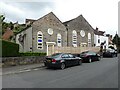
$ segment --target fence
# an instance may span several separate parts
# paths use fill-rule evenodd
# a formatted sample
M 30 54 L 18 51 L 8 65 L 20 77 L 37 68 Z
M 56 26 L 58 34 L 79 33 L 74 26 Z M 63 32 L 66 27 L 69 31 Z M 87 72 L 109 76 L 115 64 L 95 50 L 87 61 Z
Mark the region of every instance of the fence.
M 70 53 L 74 54 L 83 52 L 84 51 L 88 51 L 89 50 L 90 51 L 99 52 L 100 48 L 98 47 L 49 47 L 48 51 L 49 49 L 48 54 L 49 55 L 56 53 Z

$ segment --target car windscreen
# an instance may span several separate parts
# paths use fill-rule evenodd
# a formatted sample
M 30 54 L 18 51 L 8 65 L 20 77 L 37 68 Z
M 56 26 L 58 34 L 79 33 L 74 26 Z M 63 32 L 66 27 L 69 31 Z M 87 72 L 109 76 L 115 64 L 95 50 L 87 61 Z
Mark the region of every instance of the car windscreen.
M 61 56 L 63 54 L 59 53 L 57 53 L 50 56 L 53 58 L 57 58 Z
M 87 52 L 82 52 L 81 55 L 87 54 L 89 51 L 85 51 Z

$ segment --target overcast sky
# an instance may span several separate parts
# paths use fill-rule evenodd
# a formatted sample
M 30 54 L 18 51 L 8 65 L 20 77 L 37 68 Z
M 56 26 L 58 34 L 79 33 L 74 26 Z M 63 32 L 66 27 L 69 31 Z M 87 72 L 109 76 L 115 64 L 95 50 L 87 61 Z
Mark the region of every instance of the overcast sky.
M 5 15 L 6 19 L 4 19 L 8 22 L 13 21 L 11 22 L 15 22 L 17 21 L 20 23 L 25 23 L 25 19 L 28 18 L 32 19 L 36 19 L 36 20 L 41 17 L 47 14 L 52 11 L 62 22 L 67 21 L 71 19 L 75 18 L 80 15 L 82 14 L 85 19 L 90 23 L 93 28 L 99 27 L 99 30 L 104 31 L 107 33 L 111 34 L 114 36 L 118 30 L 118 1 L 120 0 L 39 0 L 39 3 L 38 0 L 31 0 L 31 2 L 26 0 L 2 0 L 0 3 L 0 8 L 0 13 Z

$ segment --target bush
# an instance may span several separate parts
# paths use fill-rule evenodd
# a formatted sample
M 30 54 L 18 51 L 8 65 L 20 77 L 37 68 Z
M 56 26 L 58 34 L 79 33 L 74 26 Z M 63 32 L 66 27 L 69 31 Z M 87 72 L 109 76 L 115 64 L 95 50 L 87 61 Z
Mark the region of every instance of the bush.
M 19 45 L 15 43 L 10 42 L 2 40 L 1 39 L 2 43 L 2 57 L 8 57 L 19 56 Z
M 42 53 L 34 52 L 27 52 L 23 53 L 19 53 L 21 57 L 22 56 L 46 56 L 46 53 Z

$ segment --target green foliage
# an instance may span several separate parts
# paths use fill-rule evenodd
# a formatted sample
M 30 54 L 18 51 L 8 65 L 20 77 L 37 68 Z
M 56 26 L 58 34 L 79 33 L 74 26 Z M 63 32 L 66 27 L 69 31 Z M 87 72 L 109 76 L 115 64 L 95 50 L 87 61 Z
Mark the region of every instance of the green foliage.
M 119 38 L 118 34 L 116 34 L 113 39 L 112 41 L 115 45 L 116 44 L 118 52 L 120 53 L 120 36 Z
M 20 32 L 25 28 L 25 25 L 19 25 L 13 29 L 13 31 L 14 35 L 15 35 Z
M 2 40 L 2 57 L 8 57 L 19 56 L 19 45 L 15 43 L 10 42 Z
M 46 56 L 46 53 L 42 53 L 34 52 L 27 52 L 25 53 L 20 53 L 20 56 Z
M 5 19 L 4 15 L 0 15 L 0 22 L 3 22 L 4 18 Z
M 120 46 L 120 36 L 119 38 L 118 34 L 116 34 L 113 39 L 112 42 L 118 46 Z

